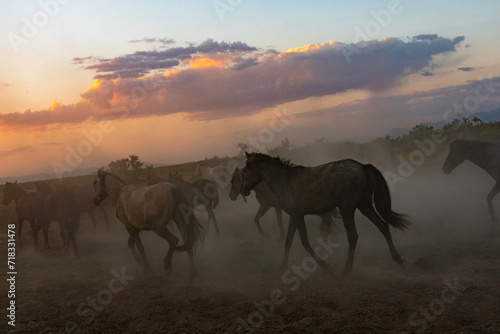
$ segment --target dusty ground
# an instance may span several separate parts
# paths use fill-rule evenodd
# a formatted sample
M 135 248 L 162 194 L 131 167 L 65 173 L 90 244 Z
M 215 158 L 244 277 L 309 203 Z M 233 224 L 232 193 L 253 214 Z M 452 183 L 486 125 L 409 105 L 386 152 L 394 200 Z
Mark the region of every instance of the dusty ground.
M 82 259 L 78 261 L 70 253 L 65 256 L 55 224 L 51 231 L 52 251 L 34 250 L 28 227 L 24 236 L 25 247 L 17 253 L 18 270 L 16 291 L 17 315 L 15 328 L 5 325 L 6 332 L 21 333 L 322 333 L 500 333 L 500 227 L 488 221 L 485 198 L 493 182 L 481 174 L 465 178 L 459 174 L 446 176 L 439 174 L 424 177 L 416 175 L 397 187 L 394 197 L 394 210 L 411 214 L 414 224 L 406 233 L 393 231 L 396 246 L 408 263 L 409 270 L 403 270 L 391 260 L 383 237 L 374 226 L 361 216 L 357 218 L 359 238 L 353 274 L 341 276 L 347 250 L 346 236 L 340 220 L 333 242 L 339 244 L 328 257 L 327 261 L 334 269 L 329 273 L 317 268 L 309 260 L 298 239 L 294 240 L 290 264 L 302 267 L 297 274 L 290 271 L 284 275 L 278 270 L 283 252 L 283 242 L 278 240 L 278 229 L 272 211 L 263 218 L 262 225 L 273 237 L 267 241 L 259 236 L 252 220 L 257 208 L 253 199 L 246 206 L 241 199 L 233 203 L 224 198 L 216 211 L 223 234 L 216 237 L 212 226 L 207 235 L 205 246 L 195 255 L 199 274 L 193 282 L 188 279 L 189 269 L 186 253 L 174 254 L 174 273 L 165 274 L 162 261 L 167 244 L 151 232 L 142 232 L 142 239 L 153 268 L 152 273 L 144 274 L 133 260 L 126 243 L 127 235 L 120 222 L 114 221 L 109 232 L 101 225 L 96 236 L 91 231 L 91 223 L 84 217 L 79 238 Z M 313 247 L 318 246 L 318 219 L 310 216 L 308 226 Z M 1 295 L 2 306 L 7 304 L 6 290 Z M 6 253 L 3 239 L 1 252 Z

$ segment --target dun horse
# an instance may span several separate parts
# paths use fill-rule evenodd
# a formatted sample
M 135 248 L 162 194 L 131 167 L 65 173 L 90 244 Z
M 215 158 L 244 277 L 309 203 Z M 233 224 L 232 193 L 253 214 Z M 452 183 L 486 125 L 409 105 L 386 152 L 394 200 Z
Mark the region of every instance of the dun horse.
M 443 172 L 447 174 L 451 173 L 456 167 L 466 160 L 468 160 L 486 171 L 496 182 L 487 197 L 487 201 L 489 214 L 493 222 L 497 221 L 492 202 L 494 197 L 500 192 L 500 143 L 485 142 L 476 140 L 465 140 L 457 139 L 451 143 L 449 153 L 442 168 Z
M 99 170 L 94 183 L 95 194 L 94 203 L 98 205 L 102 200 L 109 196 L 116 207 L 116 216 L 122 222 L 129 233 L 128 245 L 131 250 L 135 260 L 142 265 L 145 272 L 150 271 L 150 265 L 146 256 L 139 234 L 141 230 L 152 230 L 168 242 L 169 248 L 164 260 L 164 268 L 167 272 L 172 270 L 171 259 L 175 251 L 187 251 L 190 260 L 191 270 L 191 276 L 195 275 L 196 271 L 193 258 L 193 252 L 197 245 L 202 244 L 204 235 L 202 228 L 195 216 L 186 214 L 186 209 L 189 205 L 181 190 L 177 187 L 165 182 L 147 186 L 129 185 L 118 177 L 108 172 Z M 178 245 L 179 239 L 168 230 L 168 223 L 173 219 L 182 235 L 183 245 Z M 140 254 L 136 252 L 136 247 Z
M 339 207 L 348 238 L 349 248 L 344 273 L 352 271 L 354 255 L 358 237 L 354 217 L 355 210 L 358 209 L 377 226 L 386 239 L 393 260 L 404 267 L 404 262 L 394 246 L 389 226 L 402 230 L 406 228 L 409 223 L 406 216 L 393 212 L 391 208 L 391 199 L 389 189 L 385 180 L 380 172 L 372 165 L 365 165 L 350 159 L 333 162 L 314 167 L 295 166 L 284 160 L 257 153 L 246 154 L 247 162 L 242 175 L 242 184 L 240 193 L 245 196 L 249 196 L 250 192 L 259 182 L 263 181 L 279 199 L 283 210 L 291 216 L 285 244 L 285 252 L 282 264 L 282 269 L 287 268 L 290 247 L 296 230 L 298 230 L 303 246 L 324 270 L 329 267 L 314 251 L 309 243 L 304 218 L 305 214 L 323 214 Z
M 265 237 L 269 236 L 262 228 L 260 224 L 260 220 L 267 212 L 270 208 L 274 208 L 277 218 L 281 239 L 284 239 L 285 235 L 283 226 L 282 209 L 279 199 L 264 182 L 261 182 L 253 188 L 257 200 L 260 206 L 256 215 L 254 221 L 260 234 Z M 231 183 L 231 187 L 229 196 L 231 200 L 235 201 L 240 193 L 243 171 L 237 167 L 232 176 Z M 331 228 L 334 223 L 332 216 L 336 217 L 339 215 L 335 212 L 319 215 L 322 220 L 320 227 L 322 233 L 326 238 L 331 232 Z M 245 201 L 245 203 L 247 198 L 243 197 Z

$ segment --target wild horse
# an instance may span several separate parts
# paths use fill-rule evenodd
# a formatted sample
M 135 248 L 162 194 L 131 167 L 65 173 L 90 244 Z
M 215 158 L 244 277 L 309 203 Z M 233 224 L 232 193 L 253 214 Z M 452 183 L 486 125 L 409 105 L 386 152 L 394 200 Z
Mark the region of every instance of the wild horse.
M 259 208 L 254 220 L 255 223 L 260 234 L 265 237 L 269 236 L 263 229 L 260 224 L 260 220 L 267 212 L 270 208 L 274 208 L 277 218 L 281 239 L 284 239 L 285 235 L 283 226 L 282 209 L 279 199 L 264 182 L 261 182 L 253 188 L 257 200 L 259 204 Z M 241 185 L 243 178 L 242 170 L 237 167 L 232 176 L 229 196 L 231 200 L 235 201 L 240 193 Z M 326 238 L 331 232 L 331 227 L 335 225 L 332 216 L 337 217 L 339 216 L 336 210 L 329 213 L 319 215 L 322 220 L 320 227 L 322 233 Z M 245 202 L 246 204 L 246 197 L 243 197 Z
M 59 223 L 65 249 L 68 250 L 70 243 L 73 245 L 73 251 L 76 258 L 79 258 L 79 253 L 76 238 L 76 234 L 78 230 L 80 221 L 80 207 L 75 195 L 69 187 L 61 186 L 48 193 L 44 201 L 44 208 L 48 222 L 44 228 L 44 234 L 47 239 L 48 227 L 51 221 L 56 221 Z
M 128 245 L 131 250 L 135 260 L 142 265 L 145 272 L 150 271 L 150 265 L 146 256 L 139 234 L 141 230 L 151 230 L 167 241 L 170 246 L 164 260 L 164 268 L 167 272 L 172 270 L 171 261 L 174 251 L 187 251 L 190 260 L 191 270 L 191 276 L 195 275 L 196 271 L 193 258 L 193 252 L 196 247 L 203 242 L 204 234 L 203 229 L 193 214 L 186 214 L 186 209 L 189 205 L 181 190 L 174 185 L 164 182 L 148 186 L 130 185 L 118 177 L 108 172 L 99 170 L 94 181 L 95 196 L 93 201 L 96 205 L 109 196 L 116 207 L 116 216 L 122 222 L 129 233 Z M 182 235 L 183 245 L 178 245 L 179 239 L 168 230 L 168 223 L 173 219 Z M 136 247 L 140 254 L 136 252 Z
M 352 271 L 354 255 L 358 237 L 355 224 L 354 215 L 356 208 L 375 224 L 386 239 L 393 260 L 403 267 L 405 263 L 394 246 L 389 226 L 403 230 L 410 224 L 406 216 L 393 212 L 391 208 L 391 199 L 389 189 L 383 175 L 372 165 L 365 165 L 350 159 L 333 162 L 314 167 L 295 166 L 288 161 L 258 153 L 246 154 L 248 164 L 243 168 L 241 194 L 248 197 L 250 192 L 259 182 L 263 181 L 279 199 L 283 210 L 291 216 L 285 244 L 285 252 L 282 264 L 282 270 L 288 266 L 289 250 L 296 230 L 298 229 L 302 245 L 324 270 L 328 268 L 327 264 L 314 251 L 309 243 L 304 218 L 305 214 L 322 214 L 339 207 L 348 238 L 349 248 L 344 273 Z
M 16 205 L 15 209 L 17 220 L 17 224 L 16 228 L 17 232 L 17 238 L 19 247 L 22 247 L 22 227 L 24 221 L 28 221 L 30 224 L 34 240 L 34 246 L 38 247 L 38 234 L 40 230 L 46 222 L 46 218 L 43 204 L 45 197 L 38 192 L 27 193 L 22 187 L 18 185 L 17 181 L 12 183 L 6 181 L 2 202 L 3 205 L 9 205 L 14 200 Z M 48 240 L 45 238 L 45 247 L 49 248 Z
M 486 171 L 496 182 L 487 197 L 487 201 L 489 214 L 493 222 L 497 221 L 492 202 L 494 197 L 500 192 L 500 143 L 487 142 L 476 140 L 467 140 L 457 139 L 451 143 L 449 153 L 443 165 L 442 169 L 445 174 L 449 174 L 459 165 L 466 160 L 468 160 Z

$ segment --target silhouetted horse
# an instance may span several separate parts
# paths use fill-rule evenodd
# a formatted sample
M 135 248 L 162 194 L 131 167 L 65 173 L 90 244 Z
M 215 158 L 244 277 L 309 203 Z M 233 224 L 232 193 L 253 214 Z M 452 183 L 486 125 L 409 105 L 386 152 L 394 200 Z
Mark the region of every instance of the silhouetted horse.
M 6 182 L 2 202 L 3 205 L 9 205 L 14 199 L 16 206 L 15 210 L 17 219 L 16 227 L 18 244 L 22 249 L 22 227 L 24 221 L 29 221 L 34 241 L 34 246 L 38 247 L 38 233 L 46 220 L 43 204 L 45 198 L 43 195 L 37 192 L 28 193 L 14 181 L 14 183 Z M 48 240 L 45 238 L 45 247 L 49 248 Z
M 131 185 L 111 173 L 99 170 L 94 183 L 95 192 L 94 203 L 98 205 L 102 200 L 109 196 L 116 207 L 116 216 L 122 222 L 129 233 L 128 245 L 131 250 L 135 260 L 140 264 L 142 263 L 144 272 L 150 271 L 150 265 L 146 256 L 139 234 L 141 230 L 151 230 L 167 241 L 170 246 L 164 260 L 164 268 L 168 271 L 172 270 L 171 261 L 174 251 L 187 251 L 189 256 L 192 276 L 196 273 L 193 257 L 193 252 L 197 245 L 203 242 L 204 234 L 201 226 L 194 215 L 186 212 L 189 204 L 179 188 L 171 184 L 164 182 L 149 186 Z M 184 241 L 182 245 L 178 245 L 179 239 L 168 230 L 168 224 L 172 219 L 176 223 Z M 136 252 L 136 247 L 140 254 Z
M 270 208 L 274 208 L 277 218 L 281 239 L 285 237 L 283 225 L 282 210 L 280 202 L 278 198 L 264 182 L 261 182 L 252 189 L 255 192 L 256 198 L 260 206 L 254 220 L 259 232 L 262 236 L 267 237 L 267 233 L 263 230 L 260 224 L 260 220 L 267 212 Z M 237 167 L 232 176 L 229 196 L 231 200 L 235 201 L 240 193 L 243 177 L 242 170 Z M 326 238 L 331 232 L 331 228 L 334 222 L 331 216 L 338 217 L 335 212 L 319 215 L 322 220 L 320 227 L 321 232 Z
M 63 239 L 65 249 L 68 250 L 70 243 L 73 243 L 73 250 L 76 257 L 79 258 L 79 254 L 76 239 L 76 234 L 79 226 L 80 214 L 81 213 L 79 204 L 72 190 L 67 187 L 63 186 L 57 188 L 48 194 L 44 202 L 44 208 L 49 221 L 58 221 L 61 227 L 61 235 Z M 48 223 L 46 230 L 44 226 L 44 234 L 48 229 Z
M 389 189 L 383 175 L 372 165 L 365 165 L 349 159 L 332 162 L 314 167 L 295 166 L 284 160 L 257 153 L 246 154 L 247 162 L 242 174 L 242 185 L 240 193 L 245 196 L 249 195 L 251 190 L 262 180 L 280 200 L 281 208 L 291 216 L 285 246 L 285 253 L 282 264 L 283 269 L 288 266 L 289 251 L 296 229 L 298 229 L 302 245 L 321 267 L 328 269 L 327 264 L 315 252 L 309 243 L 304 218 L 305 214 L 321 214 L 329 212 L 338 207 L 340 211 L 347 234 L 349 245 L 348 255 L 344 272 L 352 272 L 354 255 L 358 237 L 355 225 L 354 215 L 356 208 L 374 223 L 385 237 L 393 260 L 404 267 L 404 261 L 395 249 L 388 225 L 401 230 L 406 229 L 409 223 L 404 215 L 393 212 L 391 208 L 391 199 Z
M 500 192 L 500 143 L 490 142 L 485 142 L 477 140 L 465 140 L 457 139 L 450 144 L 450 150 L 442 169 L 445 174 L 448 174 L 459 165 L 466 160 L 468 160 L 486 171 L 496 182 L 487 197 L 487 201 L 489 214 L 494 223 L 497 221 L 492 202 L 494 197 Z

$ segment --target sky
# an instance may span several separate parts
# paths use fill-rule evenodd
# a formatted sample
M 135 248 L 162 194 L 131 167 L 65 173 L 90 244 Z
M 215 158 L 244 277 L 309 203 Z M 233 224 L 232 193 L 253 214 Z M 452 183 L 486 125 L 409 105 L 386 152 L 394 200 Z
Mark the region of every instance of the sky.
M 457 105 L 470 114 L 500 108 L 500 47 L 500 2 L 391 0 L 387 1 L 328 1 L 192 0 L 148 1 L 40 0 L 36 1 L 5 1 L 0 4 L 0 177 L 18 176 L 41 172 L 55 173 L 59 176 L 78 168 L 99 167 L 132 154 L 146 162 L 172 164 L 198 160 L 214 156 L 236 155 L 238 143 L 246 143 L 262 152 L 274 147 L 286 138 L 296 146 L 323 137 L 329 140 L 370 140 L 384 135 L 396 127 L 408 128 L 425 121 L 439 121 L 458 113 Z

